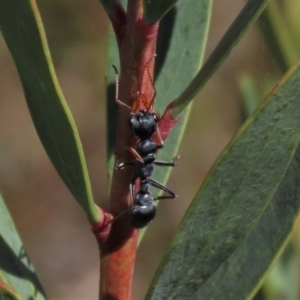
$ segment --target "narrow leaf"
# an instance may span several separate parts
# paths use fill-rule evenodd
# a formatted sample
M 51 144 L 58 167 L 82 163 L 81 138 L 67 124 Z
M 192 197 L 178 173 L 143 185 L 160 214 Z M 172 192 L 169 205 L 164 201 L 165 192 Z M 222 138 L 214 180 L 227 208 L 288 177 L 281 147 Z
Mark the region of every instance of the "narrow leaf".
M 275 60 L 283 73 L 287 71 L 297 60 L 299 56 L 297 49 L 297 42 L 293 38 L 290 28 L 286 25 L 286 19 L 284 18 L 283 11 L 279 5 L 278 1 L 271 1 L 267 8 L 262 14 L 260 20 L 260 26 L 266 42 Z
M 237 135 L 221 155 L 196 195 L 183 220 L 176 236 L 155 277 L 146 299 L 222 299 L 225 294 L 228 299 L 249 299 L 257 289 L 270 266 L 285 244 L 298 216 L 300 205 L 300 190 L 299 186 L 300 174 L 300 107 L 299 103 L 300 85 L 300 62 L 295 68 L 289 72 L 271 94 L 269 99 L 263 103 L 252 117 L 246 122 Z
M 242 76 L 239 82 L 240 90 L 242 98 L 243 108 L 243 113 L 244 119 L 247 119 L 255 110 L 259 102 L 260 96 L 255 85 L 255 83 L 254 78 L 249 75 L 246 75 Z
M 5 296 L 9 291 L 9 287 L 13 288 L 10 291 L 12 295 L 16 291 L 14 298 L 10 299 L 24 299 L 45 300 L 45 294 L 25 251 L 9 213 L 0 195 L 0 297 L 2 291 Z M 11 298 L 3 298 L 7 300 Z
M 90 221 L 99 221 L 99 214 L 94 205 L 90 183 L 83 151 L 75 123 L 56 78 L 43 27 L 35 0 L 0 0 L 0 27 L 5 40 L 14 60 L 21 79 L 27 103 L 37 132 L 45 149 L 57 171 L 73 195 L 85 211 Z
M 162 1 L 158 0 L 143 0 L 144 16 L 144 20 L 148 23 L 153 23 L 158 22 L 175 4 L 179 1 L 177 0 L 166 0 Z M 197 7 L 194 8 L 197 9 Z
M 247 2 L 247 3 L 230 27 L 198 73 L 186 88 L 174 102 L 173 116 L 176 116 L 182 113 L 182 112 L 193 99 L 226 58 L 227 58 L 233 48 L 239 41 L 258 17 L 266 6 L 269 0 L 252 0 Z

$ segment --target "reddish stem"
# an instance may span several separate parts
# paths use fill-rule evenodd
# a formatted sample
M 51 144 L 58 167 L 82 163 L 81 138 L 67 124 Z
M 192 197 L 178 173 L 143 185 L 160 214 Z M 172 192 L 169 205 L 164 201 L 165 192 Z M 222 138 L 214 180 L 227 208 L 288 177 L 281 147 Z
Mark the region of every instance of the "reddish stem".
M 119 24 L 115 19 L 113 23 L 119 46 L 120 53 L 121 71 L 119 91 L 119 99 L 131 107 L 136 99 L 136 95 L 138 91 L 142 91 L 147 101 L 151 102 L 153 90 L 150 79 L 146 76 L 143 77 L 146 61 L 155 53 L 158 28 L 158 24 L 145 24 L 142 19 L 143 14 L 142 9 L 142 0 L 128 0 L 127 17 L 121 19 Z M 100 299 L 105 300 L 127 300 L 131 299 L 132 283 L 136 253 L 138 231 L 131 227 L 127 213 L 124 215 L 112 223 L 111 230 L 107 239 L 98 239 L 101 254 L 100 263 L 101 278 L 100 281 Z M 115 171 L 113 175 L 109 211 L 113 216 L 117 216 L 132 206 L 129 192 L 129 186 L 131 178 L 132 169 L 128 168 L 121 171 Z M 135 146 L 136 140 L 131 136 L 127 125 L 130 112 L 124 108 L 120 106 L 118 121 L 116 148 L 116 159 L 122 162 L 132 160 L 129 150 L 129 146 Z M 154 60 L 148 65 L 151 75 L 153 71 Z M 116 12 L 116 17 L 119 13 L 120 12 Z
M 114 2 L 113 0 L 113 8 L 112 12 L 109 16 L 109 18 L 113 27 L 118 45 L 119 49 L 121 48 L 121 44 L 123 40 L 125 31 L 126 19 L 126 13 L 122 5 L 119 1 L 115 0 Z

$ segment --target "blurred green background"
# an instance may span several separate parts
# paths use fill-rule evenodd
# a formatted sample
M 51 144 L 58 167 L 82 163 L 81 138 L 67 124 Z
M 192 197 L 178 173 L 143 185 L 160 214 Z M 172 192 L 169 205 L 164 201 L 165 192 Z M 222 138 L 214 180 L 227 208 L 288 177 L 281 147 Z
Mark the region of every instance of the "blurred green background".
M 49 298 L 54 300 L 97 299 L 98 292 L 99 262 L 97 245 L 82 211 L 56 173 L 39 141 L 28 112 L 19 78 L 9 52 L 1 36 L 0 43 L 0 189 L 17 226 L 33 264 Z M 133 299 L 142 299 L 153 275 L 191 199 L 216 158 L 241 125 L 244 119 L 243 104 L 239 86 L 242 78 L 247 74 L 252 74 L 259 94 L 266 94 L 266 89 L 282 75 L 267 47 L 259 26 L 255 25 L 246 36 L 198 96 L 195 102 L 182 145 L 179 152 L 182 158 L 173 172 L 168 186 L 180 196 L 177 200 L 163 201 L 159 208 L 156 220 L 151 224 L 138 252 Z M 106 207 L 108 194 L 105 155 L 105 64 L 107 44 L 108 20 L 98 1 L 58 0 L 38 0 L 38 4 L 44 24 L 58 79 L 78 126 L 86 157 L 95 198 L 101 206 Z M 211 52 L 245 3 L 243 0 L 214 0 L 212 21 L 209 33 L 206 57 Z M 300 8 L 296 0 L 290 0 L 287 12 L 292 25 L 299 24 Z

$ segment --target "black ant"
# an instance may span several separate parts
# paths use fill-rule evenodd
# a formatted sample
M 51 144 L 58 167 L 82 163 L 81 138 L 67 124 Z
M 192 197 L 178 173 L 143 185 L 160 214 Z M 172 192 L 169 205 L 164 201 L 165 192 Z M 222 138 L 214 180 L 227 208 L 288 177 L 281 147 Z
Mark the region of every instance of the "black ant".
M 130 147 L 130 151 L 133 155 L 135 159 L 128 162 L 118 163 L 115 168 L 116 170 L 120 170 L 128 166 L 134 166 L 134 169 L 130 185 L 130 193 L 132 201 L 132 208 L 122 213 L 130 213 L 131 221 L 131 225 L 136 228 L 141 228 L 146 226 L 155 218 L 156 210 L 154 200 L 169 199 L 173 199 L 178 198 L 176 194 L 160 183 L 149 177 L 153 174 L 154 165 L 163 166 L 169 166 L 173 167 L 177 164 L 175 158 L 172 162 L 156 161 L 156 154 L 157 150 L 163 148 L 164 144 L 159 132 L 158 125 L 159 118 L 157 114 L 151 111 L 154 101 L 156 95 L 156 91 L 148 66 L 150 62 L 156 55 L 154 55 L 146 62 L 145 69 L 150 79 L 154 92 L 150 105 L 145 109 L 139 109 L 135 111 L 130 107 L 118 99 L 119 85 L 119 81 L 118 72 L 115 66 L 113 66 L 116 74 L 116 94 L 115 101 L 121 106 L 131 111 L 128 123 L 131 134 L 140 141 L 135 148 Z M 151 186 L 157 187 L 170 195 L 164 195 L 154 198 L 150 190 Z M 135 183 L 138 178 L 140 181 L 140 190 L 135 194 Z M 158 145 L 151 137 L 156 134 L 161 142 Z M 143 93 L 138 91 L 137 96 L 141 97 L 145 100 Z

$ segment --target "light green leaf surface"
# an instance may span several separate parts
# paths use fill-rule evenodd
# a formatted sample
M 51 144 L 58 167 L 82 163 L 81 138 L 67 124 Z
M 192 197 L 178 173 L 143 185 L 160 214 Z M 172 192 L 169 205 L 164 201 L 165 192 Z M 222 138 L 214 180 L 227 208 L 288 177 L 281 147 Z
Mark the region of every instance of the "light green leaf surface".
M 11 298 L 3 298 L 6 299 L 45 300 L 45 295 L 27 255 L 8 211 L 0 195 L 0 281 L 14 289 L 18 293 L 14 296 L 10 295 Z M 0 284 L 0 300 L 2 294 L 6 296 L 8 292 L 7 290 L 1 288 L 1 282 Z
M 250 299 L 262 281 L 268 269 L 287 241 L 299 212 L 300 204 L 300 87 L 300 69 L 299 62 L 295 69 L 288 73 L 271 95 L 268 101 L 264 102 L 254 114 L 243 126 L 237 135 L 221 155 L 196 195 L 184 218 L 169 250 L 159 268 L 146 298 L 147 299 Z
M 243 115 L 244 119 L 247 119 L 255 110 L 259 102 L 260 98 L 260 94 L 257 89 L 254 78 L 249 75 L 244 75 L 240 78 L 239 82 L 240 92 L 241 93 L 243 108 L 242 106 L 243 111 Z
M 166 0 L 162 1 L 158 0 L 143 0 L 144 16 L 144 20 L 148 23 L 153 23 L 158 22 L 175 4 L 179 1 L 177 0 Z M 194 8 L 197 9 L 197 7 Z
M 299 260 L 297 256 L 297 250 L 290 242 L 285 250 L 266 279 L 262 288 L 264 295 L 266 299 L 278 300 L 283 299 L 299 299 L 298 277 L 298 272 Z
M 17 67 L 22 83 L 27 103 L 37 132 L 45 149 L 57 171 L 73 195 L 85 211 L 90 221 L 95 221 L 99 220 L 99 214 L 94 204 L 92 194 L 87 168 L 82 147 L 75 123 L 58 83 L 52 63 L 50 53 L 47 44 L 43 27 L 37 7 L 34 0 L 0 0 L 0 28 Z
M 220 41 L 203 66 L 198 73 L 180 95 L 176 99 L 174 104 L 173 115 L 176 116 L 182 113 L 182 112 L 193 99 L 224 61 L 228 56 L 233 48 L 245 34 L 249 28 L 256 20 L 266 6 L 269 0 L 252 0 L 247 2 L 247 3 L 232 24 Z

